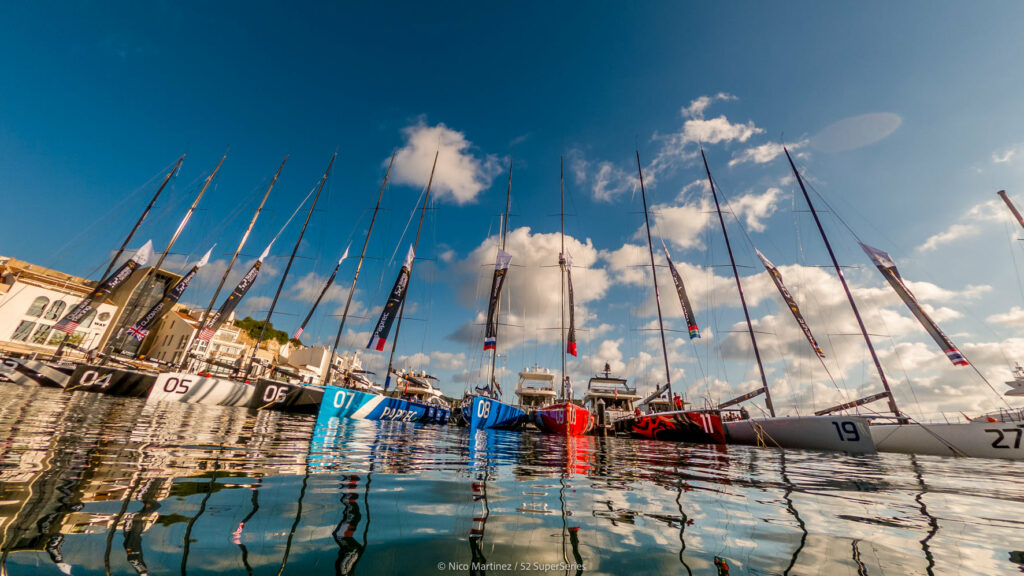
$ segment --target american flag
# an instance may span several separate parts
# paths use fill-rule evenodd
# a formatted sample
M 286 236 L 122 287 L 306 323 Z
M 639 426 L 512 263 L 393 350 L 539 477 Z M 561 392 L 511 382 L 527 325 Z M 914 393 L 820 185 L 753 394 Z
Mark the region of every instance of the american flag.
M 71 321 L 65 322 L 59 322 L 52 328 L 54 329 L 68 334 L 72 334 L 79 325 L 79 323 Z
M 144 340 L 149 334 L 149 330 L 142 329 L 135 325 L 133 325 L 128 331 L 130 335 L 140 341 Z
M 200 333 L 197 338 L 198 340 L 207 341 L 207 342 L 211 340 L 215 332 L 211 329 L 205 326 Z

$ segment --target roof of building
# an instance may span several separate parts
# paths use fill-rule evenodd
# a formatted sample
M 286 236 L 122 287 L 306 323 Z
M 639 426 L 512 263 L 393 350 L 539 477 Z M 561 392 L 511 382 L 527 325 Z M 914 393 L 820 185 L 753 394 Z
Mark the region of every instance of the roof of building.
M 30 263 L 11 257 L 0 256 L 0 276 L 11 274 L 16 275 L 19 281 L 46 288 L 62 289 L 86 294 L 96 286 L 97 282 Z
M 175 314 L 193 328 L 197 328 L 199 324 L 199 321 L 181 310 L 176 310 Z

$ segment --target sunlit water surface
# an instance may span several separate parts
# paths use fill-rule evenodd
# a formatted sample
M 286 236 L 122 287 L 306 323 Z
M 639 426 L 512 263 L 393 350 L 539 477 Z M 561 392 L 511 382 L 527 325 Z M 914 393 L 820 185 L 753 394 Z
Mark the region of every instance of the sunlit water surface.
M 1002 574 L 1024 572 L 1024 465 L 1010 462 L 895 455 L 847 456 L 821 452 L 702 446 L 609 438 L 567 439 L 541 435 L 395 423 L 340 421 L 337 428 L 314 431 L 314 418 L 196 405 L 154 404 L 87 393 L 0 385 L 0 569 L 11 575 L 62 574 L 684 574 Z

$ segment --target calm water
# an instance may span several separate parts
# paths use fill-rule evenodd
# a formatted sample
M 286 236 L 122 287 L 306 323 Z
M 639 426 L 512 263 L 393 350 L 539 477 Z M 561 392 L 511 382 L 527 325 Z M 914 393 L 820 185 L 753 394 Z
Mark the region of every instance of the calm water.
M 1018 463 L 894 455 L 858 456 L 734 447 L 726 449 L 618 439 L 563 439 L 534 433 L 482 432 L 408 424 L 342 421 L 338 429 L 313 432 L 314 418 L 213 407 L 146 403 L 136 400 L 0 384 L 0 530 L 6 574 L 512 574 L 767 574 L 1010 574 L 1024 571 L 1024 465 Z

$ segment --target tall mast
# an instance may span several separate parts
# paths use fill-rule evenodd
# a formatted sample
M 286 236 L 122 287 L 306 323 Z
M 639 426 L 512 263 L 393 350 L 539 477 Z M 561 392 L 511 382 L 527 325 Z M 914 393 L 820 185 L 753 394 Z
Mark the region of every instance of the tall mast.
M 776 417 L 770 391 L 757 344 L 756 339 L 741 283 L 723 216 L 720 206 L 715 185 L 711 175 L 707 160 L 702 147 L 701 154 L 710 186 L 714 199 L 718 216 L 721 226 L 735 280 L 757 364 L 765 395 L 765 403 L 771 416 Z
M 567 264 L 565 257 L 564 230 L 564 156 L 560 156 L 560 220 L 561 250 L 559 255 L 560 275 L 561 286 L 560 295 L 560 327 L 561 349 L 561 392 L 560 399 L 565 400 L 566 387 L 565 386 L 566 341 L 565 326 L 565 272 Z
M 160 195 L 170 180 L 178 170 L 185 156 L 184 153 L 177 161 L 172 168 L 167 174 L 159 187 L 128 235 L 118 250 L 109 264 L 101 279 L 107 278 L 126 248 L 154 205 Z
M 265 192 L 263 197 L 227 266 L 211 299 L 201 318 L 199 325 L 200 329 L 204 327 L 218 296 L 224 285 L 241 251 L 246 243 L 249 236 L 263 208 L 268 197 L 290 155 L 286 155 Z M 197 340 L 193 340 L 190 346 L 194 345 Z M 183 359 L 188 357 L 187 352 Z
M 796 168 L 788 149 L 784 148 L 785 154 L 813 217 L 831 260 L 842 285 L 867 346 L 885 391 L 888 397 L 890 410 L 895 416 L 900 416 L 900 412 L 882 366 L 867 331 L 847 282 L 828 239 L 799 172 Z
M 1021 226 L 1024 227 L 1024 218 L 1012 202 L 1008 197 L 1005 190 L 1001 190 L 996 193 L 1000 196 Z
M 176 230 L 155 264 L 148 270 L 142 282 L 142 289 L 136 292 L 135 305 L 130 308 L 129 314 L 133 312 L 153 284 L 160 269 L 171 249 L 189 221 L 195 209 L 222 165 L 226 158 L 226 153 L 220 160 L 214 170 L 207 178 Z M 121 336 L 119 347 L 123 347 L 124 341 L 130 336 L 126 333 Z
M 358 279 L 359 275 L 364 259 L 370 237 L 379 209 L 381 202 L 383 193 L 385 189 L 397 150 L 392 155 L 382 183 L 379 192 L 377 201 L 374 209 L 354 275 L 353 281 L 350 287 L 345 306 L 334 343 L 331 350 L 328 364 L 322 384 L 326 385 L 330 384 L 330 378 L 333 366 L 334 355 L 339 345 Z
M 254 347 L 246 373 L 246 380 L 252 371 L 252 366 L 260 344 L 264 336 L 279 297 L 284 285 L 300 244 L 315 208 L 319 197 L 323 189 L 337 155 L 336 151 L 332 157 L 326 170 L 318 184 L 317 190 L 310 208 L 287 264 L 278 287 L 276 291 Z
M 500 237 L 500 250 L 504 252 L 506 245 L 509 213 L 510 211 L 510 198 L 513 162 L 510 158 L 508 182 L 506 194 L 506 203 L 504 215 L 501 221 L 499 233 Z M 497 338 L 492 353 L 490 378 L 487 384 L 489 390 L 495 379 L 495 375 L 497 351 Z M 496 302 L 495 315 L 495 325 L 497 326 L 498 320 L 500 316 L 500 296 Z
M 651 235 L 645 189 L 638 149 L 636 155 L 639 176 L 641 189 L 646 231 L 647 235 L 654 287 L 663 355 L 666 373 L 666 381 L 668 397 L 671 401 L 672 396 L 670 368 L 664 329 L 663 318 L 660 300 L 660 293 L 657 281 L 656 270 L 656 266 L 653 251 L 653 245 Z
M 412 272 L 421 231 L 427 205 L 429 199 L 439 151 L 436 151 L 434 160 L 425 195 L 413 248 L 414 260 L 410 262 L 409 275 L 409 284 L 411 284 Z M 399 313 L 395 330 L 395 334 L 389 359 L 389 363 L 385 377 L 389 379 L 393 366 L 393 361 L 403 317 L 406 298 L 403 298 Z M 406 290 L 406 297 L 408 296 L 409 287 L 407 283 Z

